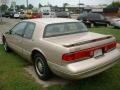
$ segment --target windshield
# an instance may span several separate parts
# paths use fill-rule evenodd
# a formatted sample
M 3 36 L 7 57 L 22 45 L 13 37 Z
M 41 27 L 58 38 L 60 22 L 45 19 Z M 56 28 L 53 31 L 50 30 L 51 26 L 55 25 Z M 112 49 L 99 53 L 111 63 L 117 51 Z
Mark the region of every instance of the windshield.
M 94 20 L 104 20 L 106 18 L 102 15 L 97 13 L 90 13 L 88 16 L 88 18 L 90 18 Z
M 65 23 L 53 24 L 47 25 L 44 31 L 44 33 L 43 37 L 52 37 L 65 35 L 79 33 L 88 31 L 86 27 L 83 23 L 79 22 L 73 22 L 69 23 Z

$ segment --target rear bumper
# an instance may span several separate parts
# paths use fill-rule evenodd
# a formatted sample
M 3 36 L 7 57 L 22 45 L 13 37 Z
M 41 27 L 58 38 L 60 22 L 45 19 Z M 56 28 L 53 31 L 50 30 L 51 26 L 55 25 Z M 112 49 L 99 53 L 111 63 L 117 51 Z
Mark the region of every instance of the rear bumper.
M 111 67 L 119 61 L 120 56 L 120 52 L 116 49 L 108 53 L 106 53 L 103 57 L 97 58 L 93 58 L 82 61 L 69 64 L 68 64 L 65 66 L 60 66 L 52 64 L 52 66 L 49 64 L 52 71 L 56 74 L 62 77 L 72 79 L 79 79 L 88 77 L 99 73 L 102 72 Z

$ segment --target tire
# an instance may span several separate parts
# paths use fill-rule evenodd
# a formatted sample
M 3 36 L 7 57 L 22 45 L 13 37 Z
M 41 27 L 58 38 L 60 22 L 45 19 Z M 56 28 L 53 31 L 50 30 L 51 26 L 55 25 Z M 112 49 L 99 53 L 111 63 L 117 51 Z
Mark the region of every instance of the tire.
M 35 54 L 33 60 L 34 58 L 34 65 L 35 71 L 38 76 L 40 79 L 45 81 L 51 78 L 52 74 L 49 68 L 46 60 L 41 54 L 37 53 Z
M 110 25 L 111 24 L 106 24 L 106 27 L 109 27 Z
M 93 28 L 94 27 L 94 23 L 91 23 L 90 26 L 90 28 Z
M 7 44 L 6 39 L 3 44 L 5 52 L 10 52 L 11 50 Z

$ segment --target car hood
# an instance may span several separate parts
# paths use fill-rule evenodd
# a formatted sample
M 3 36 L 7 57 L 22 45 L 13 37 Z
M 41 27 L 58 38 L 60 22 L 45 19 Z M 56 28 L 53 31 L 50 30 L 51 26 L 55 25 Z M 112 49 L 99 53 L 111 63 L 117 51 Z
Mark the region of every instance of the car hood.
M 99 34 L 98 33 L 88 32 L 85 32 L 76 34 L 62 36 L 47 38 L 45 38 L 45 40 L 53 43 L 62 45 L 67 47 L 68 46 L 74 45 L 77 44 L 82 44 L 86 43 L 90 41 L 90 42 L 94 40 L 97 40 L 103 38 L 109 38 L 112 36 Z

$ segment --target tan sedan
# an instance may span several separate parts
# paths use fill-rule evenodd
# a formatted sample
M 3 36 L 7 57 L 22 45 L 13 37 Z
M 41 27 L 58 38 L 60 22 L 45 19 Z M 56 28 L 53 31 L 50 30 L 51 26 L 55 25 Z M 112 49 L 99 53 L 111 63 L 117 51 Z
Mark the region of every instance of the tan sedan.
M 91 76 L 99 73 L 111 67 L 118 62 L 118 60 L 120 57 L 120 53 L 118 49 L 116 47 L 116 41 L 114 37 L 109 35 L 104 35 L 96 33 L 90 32 L 87 29 L 83 23 L 76 20 L 71 19 L 53 18 L 44 18 L 42 19 L 37 19 L 25 20 L 20 22 L 9 31 L 4 34 L 3 35 L 3 42 L 5 50 L 6 51 L 14 50 L 14 51 L 34 64 L 35 70 L 40 79 L 44 80 L 48 80 L 52 75 L 52 73 L 53 73 L 62 77 L 72 79 L 79 79 Z

